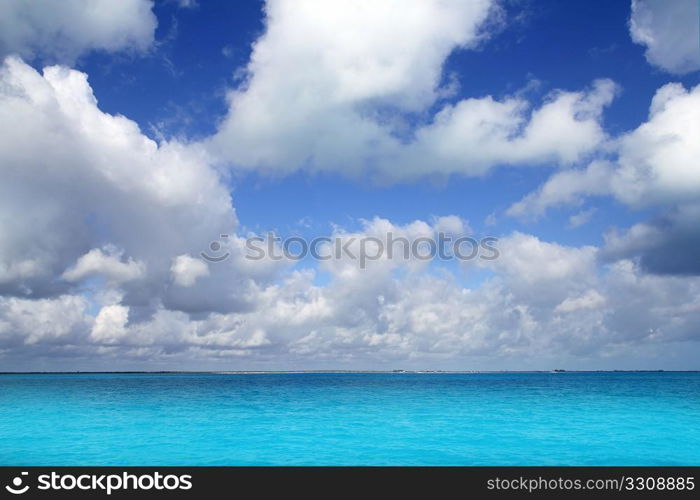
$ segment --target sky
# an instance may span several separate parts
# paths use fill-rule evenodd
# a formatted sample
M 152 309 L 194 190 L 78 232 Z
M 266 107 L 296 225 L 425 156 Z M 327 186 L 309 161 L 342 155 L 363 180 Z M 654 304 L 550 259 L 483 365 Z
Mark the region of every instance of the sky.
M 700 14 L 697 0 L 415 0 L 280 0 L 236 2 L 193 0 L 0 1 L 0 371 L 417 369 L 454 370 L 642 369 L 700 369 Z M 455 237 L 497 238 L 498 259 L 402 259 L 384 254 L 364 264 L 343 254 L 333 259 L 249 259 L 250 238 L 333 238 L 356 249 L 359 241 L 393 235 L 413 242 L 442 233 Z

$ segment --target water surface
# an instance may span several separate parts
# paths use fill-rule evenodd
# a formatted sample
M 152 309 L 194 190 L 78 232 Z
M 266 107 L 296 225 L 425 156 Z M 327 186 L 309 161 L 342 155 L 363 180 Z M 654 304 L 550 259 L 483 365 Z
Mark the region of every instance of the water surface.
M 700 465 L 700 373 L 638 373 L 358 374 L 64 374 L 0 375 L 0 465 Z

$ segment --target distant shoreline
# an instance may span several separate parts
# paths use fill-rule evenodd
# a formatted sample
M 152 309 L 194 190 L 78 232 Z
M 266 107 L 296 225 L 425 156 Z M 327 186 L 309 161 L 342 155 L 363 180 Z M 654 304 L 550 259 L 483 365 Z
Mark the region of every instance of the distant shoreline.
M 407 374 L 535 374 L 590 373 L 699 373 L 700 370 L 663 370 L 659 369 L 639 370 L 558 370 L 496 370 L 492 371 L 472 370 L 453 371 L 449 370 L 301 370 L 259 371 L 252 370 L 232 371 L 170 371 L 166 370 L 160 371 L 0 371 L 0 375 L 88 375 L 107 374 L 180 375 L 194 375 L 198 374 L 221 375 L 269 375 L 292 374 L 392 374 L 396 375 Z

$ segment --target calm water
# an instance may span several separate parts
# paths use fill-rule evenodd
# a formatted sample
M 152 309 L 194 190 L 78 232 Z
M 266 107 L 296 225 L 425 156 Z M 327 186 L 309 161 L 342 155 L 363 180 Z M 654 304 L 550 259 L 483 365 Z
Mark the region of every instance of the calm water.
M 289 374 L 233 375 L 199 374 L 0 375 L 0 465 L 218 465 L 319 464 L 549 465 L 558 464 L 597 465 L 700 465 L 700 373 L 651 373 L 543 374 Z

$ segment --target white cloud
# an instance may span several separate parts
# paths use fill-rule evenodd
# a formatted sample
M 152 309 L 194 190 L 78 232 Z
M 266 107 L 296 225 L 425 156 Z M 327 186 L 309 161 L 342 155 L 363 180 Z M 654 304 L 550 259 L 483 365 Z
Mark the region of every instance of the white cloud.
M 19 280 L 32 278 L 42 273 L 41 264 L 38 260 L 30 259 L 22 259 L 20 258 L 12 262 L 4 262 L 0 263 L 0 284 L 10 283 Z
M 700 16 L 697 0 L 632 0 L 631 7 L 631 14 L 629 26 L 631 36 L 633 41 L 646 47 L 645 55 L 649 63 L 674 74 L 682 74 L 700 69 L 700 30 L 698 20 Z
M 370 220 L 364 220 L 360 231 L 347 231 L 337 226 L 331 237 L 334 241 L 325 245 L 319 245 L 319 255 L 331 257 L 321 262 L 319 267 L 332 273 L 338 277 L 355 279 L 359 276 L 366 276 L 365 269 L 372 275 L 365 278 L 370 282 L 385 277 L 398 268 L 405 268 L 413 271 L 424 270 L 430 261 L 424 257 L 430 254 L 430 249 L 419 244 L 427 239 L 436 241 L 440 232 L 450 235 L 453 239 L 471 233 L 467 222 L 454 215 L 434 218 L 431 224 L 420 219 L 404 225 L 398 225 L 385 218 L 376 217 Z
M 147 363 L 152 370 L 154 366 L 240 367 L 264 369 L 297 366 L 328 366 L 339 367 L 446 366 L 467 368 L 548 367 L 551 360 L 577 359 L 610 368 L 604 360 L 651 344 L 658 357 L 656 366 L 672 367 L 662 357 L 681 341 L 688 348 L 698 341 L 696 326 L 700 317 L 700 277 L 662 277 L 645 274 L 629 260 L 620 261 L 597 272 L 593 259 L 596 249 L 567 247 L 517 233 L 505 239 L 501 260 L 493 268 L 496 274 L 476 287 L 464 287 L 453 277 L 419 273 L 370 279 L 368 274 L 347 275 L 340 270 L 333 271 L 330 283 L 322 286 L 314 284 L 315 271 L 292 272 L 285 281 L 259 289 L 252 309 L 193 318 L 184 313 L 160 308 L 149 320 L 129 323 L 130 308 L 122 304 L 105 304 L 94 319 L 87 315 L 85 301 L 80 297 L 36 300 L 7 298 L 0 300 L 0 326 L 0 348 L 0 357 L 3 348 L 36 355 L 75 345 L 76 355 L 113 366 L 128 363 Z
M 95 275 L 103 276 L 113 283 L 118 283 L 140 279 L 145 276 L 145 263 L 129 259 L 125 262 L 122 262 L 122 253 L 111 247 L 107 247 L 104 249 L 93 249 L 78 259 L 76 263 L 62 274 L 63 278 L 72 282 L 79 281 L 87 277 Z
M 552 175 L 538 190 L 527 195 L 521 200 L 513 204 L 507 209 L 506 214 L 512 216 L 520 217 L 524 219 L 535 219 L 543 215 L 549 207 L 561 205 L 580 205 L 583 196 L 601 195 L 610 193 L 611 166 L 608 162 L 596 160 L 583 169 L 573 169 L 560 171 Z
M 700 175 L 698 175 L 698 160 L 700 156 L 700 143 L 697 139 L 700 135 L 700 85 L 688 90 L 679 84 L 669 84 L 660 88 L 656 93 L 651 104 L 648 121 L 632 132 L 622 137 L 620 146 L 619 161 L 620 168 L 616 172 L 612 185 L 612 189 L 616 196 L 630 205 L 641 206 L 658 203 L 672 203 L 696 200 L 700 194 Z
M 193 285 L 198 278 L 209 275 L 209 270 L 207 264 L 203 260 L 191 257 L 191 256 L 185 254 L 174 257 L 170 270 L 174 281 L 178 286 L 188 287 Z
M 492 261 L 482 261 L 483 266 L 491 268 L 523 285 L 528 286 L 539 283 L 549 283 L 555 288 L 558 282 L 570 287 L 572 282 L 579 287 L 594 277 L 596 270 L 596 259 L 597 249 L 592 246 L 584 246 L 579 248 L 569 247 L 555 243 L 543 241 L 532 235 L 516 232 L 511 235 L 498 241 L 498 246 L 501 257 Z
M 509 215 L 538 217 L 550 206 L 578 204 L 584 196 L 599 195 L 612 195 L 631 207 L 659 206 L 690 202 L 700 197 L 700 176 L 698 172 L 698 159 L 700 155 L 700 93 L 700 85 L 687 91 L 682 85 L 673 83 L 659 88 L 651 102 L 648 120 L 632 131 L 615 140 L 616 159 L 609 161 L 595 161 L 584 168 L 557 172 L 538 190 L 512 205 L 508 210 Z
M 126 324 L 127 326 L 129 308 L 124 306 L 115 304 L 102 307 L 96 317 L 90 333 L 91 338 L 98 343 L 116 343 L 127 334 Z
M 4 347 L 24 344 L 29 345 L 42 344 L 55 345 L 80 343 L 84 338 L 86 330 L 90 327 L 92 320 L 86 313 L 88 304 L 86 299 L 80 296 L 68 295 L 63 295 L 55 298 L 47 299 L 31 300 L 0 296 L 0 351 Z
M 212 280 L 202 275 L 191 287 L 174 286 L 171 279 L 171 260 L 178 255 L 197 255 L 222 233 L 234 235 L 237 223 L 228 190 L 201 150 L 175 141 L 156 143 L 142 134 L 135 123 L 122 116 L 112 116 L 99 110 L 84 73 L 57 66 L 46 68 L 42 75 L 16 58 L 8 58 L 0 70 L 0 123 L 10 123 L 0 138 L 0 293 L 29 297 L 54 296 L 71 292 L 82 278 L 95 273 L 104 275 L 124 292 L 124 303 L 130 306 L 135 318 L 152 313 L 162 302 L 173 308 L 184 308 L 190 312 L 244 307 L 252 276 L 265 282 L 280 266 L 276 263 L 242 264 L 242 239 L 232 235 L 229 250 L 231 258 L 216 268 L 220 279 Z M 107 250 L 112 244 L 121 254 Z M 68 281 L 55 279 L 64 273 Z
M 588 92 L 554 92 L 546 102 L 528 116 L 529 103 L 520 98 L 511 98 L 504 101 L 497 101 L 491 98 L 465 99 L 452 106 L 446 106 L 436 115 L 433 123 L 416 130 L 416 141 L 401 148 L 395 157 L 386 160 L 387 175 L 403 177 L 435 172 L 480 175 L 495 166 L 553 162 L 562 165 L 569 165 L 577 162 L 599 145 L 606 137 L 599 122 L 603 108 L 610 103 L 616 92 L 616 85 L 609 80 L 598 80 Z
M 10 54 L 17 54 L 26 59 L 41 57 L 45 60 L 70 63 L 86 51 L 95 50 L 117 51 L 127 49 L 143 51 L 151 45 L 157 23 L 150 0 L 63 0 L 59 1 L 45 0 L 3 0 L 0 4 L 0 58 Z
M 467 221 L 456 215 L 447 215 L 449 216 L 433 217 L 433 222 L 434 230 L 437 234 L 441 232 L 448 235 L 456 235 L 460 236 L 473 233 Z
M 605 298 L 600 293 L 595 290 L 590 290 L 584 294 L 578 297 L 568 297 L 553 309 L 555 313 L 568 313 L 584 309 L 595 309 L 605 304 Z
M 700 249 L 700 213 L 697 201 L 700 197 L 700 175 L 698 170 L 700 153 L 700 85 L 688 90 L 679 84 L 671 83 L 659 88 L 651 102 L 648 120 L 634 130 L 615 139 L 612 149 L 615 156 L 611 159 L 594 161 L 585 168 L 560 171 L 555 174 L 540 188 L 507 209 L 507 214 L 525 218 L 537 218 L 552 206 L 579 205 L 586 196 L 610 195 L 633 209 L 651 208 L 662 213 L 646 222 L 636 224 L 624 231 L 612 230 L 605 235 L 604 259 L 634 259 L 646 272 L 685 275 L 700 274 L 697 256 Z
M 239 167 L 286 173 L 298 169 L 331 170 L 349 175 L 368 172 L 389 181 L 435 174 L 479 175 L 500 164 L 558 163 L 569 164 L 580 160 L 606 137 L 599 123 L 602 110 L 615 96 L 615 85 L 609 80 L 597 80 L 589 90 L 576 92 L 554 91 L 538 109 L 519 96 L 498 100 L 490 96 L 468 99 L 445 105 L 438 100 L 445 94 L 440 87 L 444 61 L 453 50 L 474 47 L 489 34 L 489 21 L 498 10 L 494 1 L 482 0 L 472 2 L 424 0 L 407 3 L 391 1 L 296 2 L 293 8 L 286 2 L 273 0 L 266 4 L 266 31 L 254 44 L 245 82 L 229 94 L 230 109 L 217 134 L 205 143 L 221 160 Z M 429 108 L 436 104 L 438 112 L 430 117 Z
M 328 2 L 316 0 L 306 0 L 293 3 L 273 0 L 265 4 L 266 31 L 254 44 L 245 84 L 230 94 L 231 109 L 212 145 L 224 157 L 242 166 L 296 169 L 311 161 L 325 169 L 325 163 L 335 163 L 334 167 L 340 169 L 343 157 L 355 164 L 357 153 L 368 155 L 370 147 L 389 145 L 393 140 L 379 121 L 392 121 L 391 111 L 384 118 L 371 116 L 381 107 L 402 112 L 419 111 L 430 105 L 438 96 L 443 61 L 454 48 L 475 46 L 483 36 L 480 27 L 493 8 L 492 0 L 448 1 L 421 0 L 408 3 L 394 0 L 374 1 L 369 0 Z

